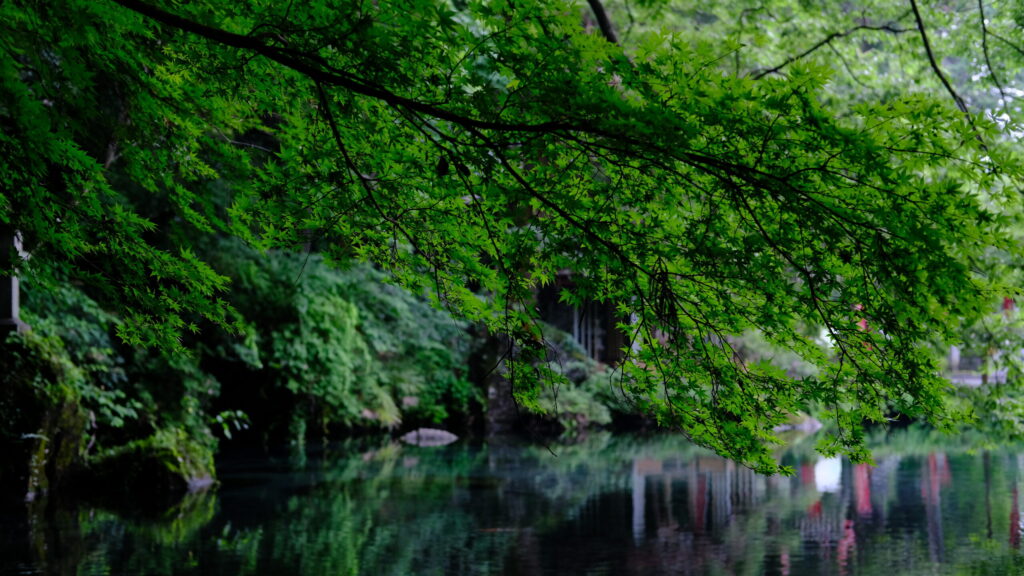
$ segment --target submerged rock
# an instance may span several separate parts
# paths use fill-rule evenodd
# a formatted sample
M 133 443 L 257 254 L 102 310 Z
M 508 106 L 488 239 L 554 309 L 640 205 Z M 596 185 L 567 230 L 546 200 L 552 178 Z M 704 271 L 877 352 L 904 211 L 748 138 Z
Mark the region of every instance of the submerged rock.
M 438 429 L 426 428 L 420 428 L 404 435 L 399 439 L 408 444 L 424 447 L 432 447 L 448 445 L 458 440 L 458 436 L 447 431 Z

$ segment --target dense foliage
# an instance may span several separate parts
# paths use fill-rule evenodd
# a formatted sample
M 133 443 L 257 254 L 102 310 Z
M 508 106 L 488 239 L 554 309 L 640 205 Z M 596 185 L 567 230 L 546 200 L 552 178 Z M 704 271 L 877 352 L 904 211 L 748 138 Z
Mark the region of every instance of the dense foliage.
M 240 365 L 225 376 L 237 382 L 238 396 L 259 395 L 246 371 L 258 377 L 264 373 L 272 386 L 288 391 L 297 417 L 316 425 L 375 426 L 395 427 L 404 419 L 420 424 L 437 425 L 449 418 L 448 408 L 465 416 L 479 399 L 466 379 L 466 365 L 471 341 L 461 325 L 426 302 L 387 282 L 385 274 L 362 265 L 342 271 L 328 267 L 320 256 L 279 253 L 261 255 L 252 250 L 225 242 L 220 245 L 211 261 L 233 279 L 232 302 L 247 320 L 245 347 L 234 340 L 230 350 L 214 349 L 209 354 L 220 359 L 237 359 Z M 281 412 L 283 407 L 277 404 L 269 410 Z
M 69 284 L 50 291 L 27 286 L 25 317 L 34 327 L 26 347 L 61 371 L 59 379 L 40 369 L 30 387 L 41 394 L 73 396 L 89 415 L 87 456 L 98 461 L 142 443 L 178 436 L 213 451 L 220 436 L 229 438 L 252 425 L 268 441 L 291 441 L 301 445 L 307 435 L 320 435 L 329 428 L 394 428 L 404 421 L 410 426 L 452 424 L 479 410 L 480 395 L 466 380 L 465 370 L 470 342 L 462 327 L 427 302 L 385 282 L 384 274 L 363 266 L 341 271 L 326 266 L 319 257 L 279 253 L 262 255 L 234 243 L 222 242 L 209 260 L 234 281 L 231 302 L 244 317 L 243 334 L 237 336 L 213 331 L 188 344 L 192 354 L 164 354 L 124 343 L 115 337 L 122 319 L 103 311 L 96 302 Z M 7 351 L 15 367 L 23 353 L 12 342 Z M 12 391 L 25 386 L 9 382 Z M 9 373 L 34 372 L 9 368 Z
M 788 416 L 812 405 L 825 407 L 838 430 L 819 447 L 865 457 L 861 425 L 900 413 L 940 420 L 954 412 L 930 344 L 951 339 L 1012 289 L 985 273 L 993 260 L 1014 262 L 1020 153 L 1004 135 L 1014 134 L 1017 6 L 949 2 L 934 6 L 863 3 L 732 2 L 711 8 L 669 1 L 614 5 L 522 1 L 225 3 L 61 0 L 47 3 L 15 1 L 0 4 L 0 202 L 3 223 L 21 231 L 32 257 L 19 270 L 43 287 L 73 277 L 98 303 L 122 316 L 116 331 L 128 342 L 180 348 L 182 336 L 207 324 L 244 332 L 245 303 L 229 304 L 227 275 L 196 254 L 197 236 L 232 235 L 262 249 L 312 249 L 334 262 L 371 262 L 456 316 L 510 336 L 517 359 L 508 364 L 523 406 L 541 407 L 541 381 L 560 378 L 550 365 L 531 295 L 568 270 L 574 283 L 561 294 L 567 303 L 606 302 L 616 306 L 629 342 L 615 385 L 640 409 L 721 453 L 768 472 L 777 468 L 769 449 Z M 296 267 L 272 260 L 233 272 L 298 313 L 296 323 L 260 334 L 260 362 L 279 364 L 284 388 L 317 398 L 321 412 L 344 422 L 358 416 L 348 397 L 362 397 L 383 422 L 394 421 L 402 385 L 366 376 L 375 354 L 408 353 L 395 345 L 375 350 L 357 337 L 360 315 L 340 292 L 322 288 L 321 274 L 296 274 L 317 298 L 285 288 Z M 814 366 L 795 379 L 770 362 L 745 361 L 731 343 L 748 332 Z M 996 92 L 964 91 L 956 81 L 974 78 L 991 82 Z M 973 57 L 946 61 L 941 51 L 968 47 Z

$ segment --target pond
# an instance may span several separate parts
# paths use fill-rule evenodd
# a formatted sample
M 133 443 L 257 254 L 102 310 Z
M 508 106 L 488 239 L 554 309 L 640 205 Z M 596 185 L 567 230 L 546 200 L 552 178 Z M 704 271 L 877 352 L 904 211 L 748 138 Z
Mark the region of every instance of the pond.
M 237 454 L 221 462 L 221 488 L 214 493 L 192 495 L 165 512 L 126 514 L 82 505 L 21 522 L 9 514 L 0 519 L 0 574 L 407 575 L 622 575 L 1003 574 L 1024 571 L 1021 553 L 1021 484 L 1024 477 L 1024 451 L 974 452 L 947 447 L 924 432 L 911 429 L 877 446 L 875 466 L 816 456 L 807 448 L 793 450 L 782 457 L 797 470 L 792 477 L 762 477 L 671 436 L 636 437 L 593 434 L 573 445 L 457 444 L 429 449 L 392 443 L 332 445 L 312 454 L 277 457 Z

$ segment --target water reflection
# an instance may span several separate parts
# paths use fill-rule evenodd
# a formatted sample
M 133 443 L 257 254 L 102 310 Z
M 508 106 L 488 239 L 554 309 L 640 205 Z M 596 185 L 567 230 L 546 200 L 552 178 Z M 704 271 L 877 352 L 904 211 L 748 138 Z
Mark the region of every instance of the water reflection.
M 575 446 L 453 446 L 430 448 L 384 444 L 370 447 L 336 446 L 304 458 L 240 458 L 224 463 L 220 492 L 192 498 L 156 517 L 136 517 L 83 506 L 30 515 L 25 522 L 0 517 L 0 562 L 0 573 L 43 574 L 650 574 L 1002 574 L 1022 571 L 1020 485 L 1024 459 L 1014 453 L 972 454 L 920 438 L 880 445 L 875 466 L 797 454 L 784 456 L 797 473 L 790 477 L 764 477 L 693 447 L 675 437 L 637 438 L 596 435 Z

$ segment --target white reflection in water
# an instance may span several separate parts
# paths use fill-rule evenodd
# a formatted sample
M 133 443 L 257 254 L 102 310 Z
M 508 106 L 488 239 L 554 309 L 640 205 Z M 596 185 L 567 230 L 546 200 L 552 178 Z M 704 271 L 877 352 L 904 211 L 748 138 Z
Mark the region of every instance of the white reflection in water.
M 839 456 L 830 458 L 821 459 L 814 465 L 814 472 L 815 484 L 818 491 L 822 493 L 833 493 L 838 492 L 841 486 L 842 460 Z

